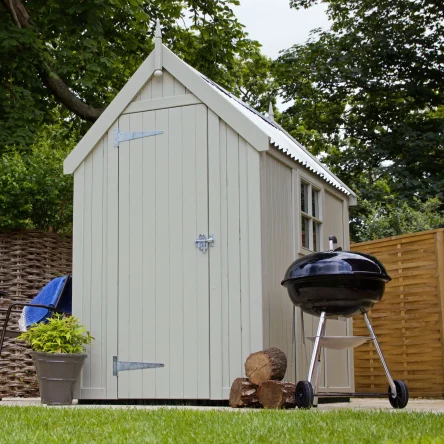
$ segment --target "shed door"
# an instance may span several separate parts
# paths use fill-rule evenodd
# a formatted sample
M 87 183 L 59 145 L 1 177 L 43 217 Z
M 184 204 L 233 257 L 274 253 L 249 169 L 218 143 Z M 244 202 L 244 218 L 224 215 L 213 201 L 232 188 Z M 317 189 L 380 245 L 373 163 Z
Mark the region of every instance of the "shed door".
M 124 115 L 119 118 L 119 132 L 132 132 L 162 130 L 164 134 L 119 143 L 119 295 L 118 318 L 118 361 L 165 364 L 164 368 L 124 371 L 118 372 L 118 398 L 188 399 L 209 398 L 209 254 L 200 252 L 194 244 L 199 233 L 208 236 L 207 118 L 207 109 L 203 104 Z

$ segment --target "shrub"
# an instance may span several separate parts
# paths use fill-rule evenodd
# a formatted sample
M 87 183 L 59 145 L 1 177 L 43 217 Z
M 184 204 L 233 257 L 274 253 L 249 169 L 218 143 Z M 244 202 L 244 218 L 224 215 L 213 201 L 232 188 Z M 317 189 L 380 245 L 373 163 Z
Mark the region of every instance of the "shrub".
M 14 229 L 18 228 L 33 229 L 38 229 L 66 234 L 72 232 L 73 192 L 73 176 L 63 174 L 63 161 L 75 146 L 78 136 L 61 124 L 44 126 L 37 137 L 37 142 L 24 152 L 13 146 L 0 155 L 0 229 Z
M 93 339 L 89 331 L 87 331 L 85 326 L 81 325 L 79 319 L 73 316 L 65 317 L 63 315 L 55 313 L 48 321 L 47 323 L 43 322 L 31 326 L 28 331 L 22 333 L 18 338 L 26 342 L 34 351 L 50 353 L 83 353 L 86 349 L 86 345 L 89 345 Z
M 424 202 L 414 197 L 414 203 L 410 206 L 405 202 L 396 202 L 384 205 L 379 203 L 373 204 L 367 201 L 360 202 L 361 207 L 365 210 L 366 214 L 358 220 L 352 221 L 355 225 L 356 237 L 352 240 L 359 242 L 384 238 L 399 235 L 435 229 L 444 227 L 444 213 L 440 208 L 442 204 L 438 198 L 431 198 Z

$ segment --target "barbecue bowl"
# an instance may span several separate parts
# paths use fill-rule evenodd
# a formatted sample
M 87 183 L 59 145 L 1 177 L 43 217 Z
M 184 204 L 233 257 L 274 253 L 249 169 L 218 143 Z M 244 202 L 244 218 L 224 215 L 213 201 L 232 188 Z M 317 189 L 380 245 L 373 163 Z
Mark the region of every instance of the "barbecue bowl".
M 347 317 L 368 312 L 374 304 L 380 301 L 383 295 L 386 283 L 392 280 L 379 260 L 372 256 L 361 253 L 345 251 L 328 251 L 305 256 L 293 262 L 286 272 L 282 285 L 286 287 L 292 302 L 306 313 L 318 316 L 324 311 L 328 317 L 340 316 Z

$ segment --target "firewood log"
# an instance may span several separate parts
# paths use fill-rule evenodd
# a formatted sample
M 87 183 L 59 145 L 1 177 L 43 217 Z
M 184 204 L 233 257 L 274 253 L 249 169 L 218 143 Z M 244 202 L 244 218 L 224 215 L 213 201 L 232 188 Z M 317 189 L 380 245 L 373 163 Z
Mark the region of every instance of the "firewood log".
M 260 403 L 263 407 L 268 409 L 293 408 L 296 406 L 295 397 L 296 385 L 290 382 L 266 381 L 261 384 L 258 389 L 257 394 Z
M 231 387 L 229 401 L 230 406 L 234 408 L 245 407 L 260 407 L 257 396 L 257 387 L 253 384 L 246 378 L 236 378 Z
M 262 351 L 250 354 L 245 363 L 245 369 L 246 375 L 252 383 L 258 385 L 263 382 L 270 380 L 282 380 L 285 375 L 287 367 L 287 359 L 285 354 L 279 349 L 275 347 Z

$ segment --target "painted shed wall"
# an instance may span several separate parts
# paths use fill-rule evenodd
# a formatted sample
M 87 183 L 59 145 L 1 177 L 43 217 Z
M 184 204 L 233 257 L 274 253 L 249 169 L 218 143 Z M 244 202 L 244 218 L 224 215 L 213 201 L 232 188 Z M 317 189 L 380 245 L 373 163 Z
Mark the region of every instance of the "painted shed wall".
M 163 364 L 163 368 L 126 371 L 118 374 L 118 397 L 125 399 L 209 399 L 209 268 L 208 255 L 198 251 L 193 242 L 197 235 L 208 231 L 207 137 L 207 106 L 200 104 L 124 115 L 119 120 L 119 128 L 124 131 L 163 130 L 160 136 L 134 139 L 119 145 L 119 280 L 118 357 L 123 362 L 155 362 Z
M 289 265 L 297 258 L 311 252 L 301 247 L 300 197 L 301 193 L 300 185 L 301 179 L 309 182 L 321 191 L 322 213 L 323 217 L 321 251 L 328 248 L 328 235 L 336 234 L 339 244 L 345 249 L 349 247 L 348 238 L 348 205 L 345 197 L 305 169 L 288 160 L 273 148 L 267 153 L 262 155 L 262 209 L 263 277 L 263 303 L 264 343 L 266 347 L 275 346 L 283 350 L 287 355 L 289 362 L 286 379 L 292 381 L 306 378 L 313 345 L 311 341 L 303 338 L 302 329 L 301 312 L 297 307 L 295 315 L 295 332 L 292 331 L 293 317 L 293 307 L 286 290 L 280 284 Z M 327 390 L 339 387 L 341 391 L 352 391 L 353 382 L 352 353 L 348 351 L 324 350 L 323 368 L 319 385 Z M 326 334 L 339 336 L 351 334 L 351 320 L 328 320 Z M 305 336 L 315 336 L 319 318 L 304 314 Z
M 82 323 L 87 326 L 95 340 L 83 369 L 78 395 L 84 399 L 114 399 L 117 395 L 117 380 L 112 374 L 112 356 L 117 354 L 117 283 L 118 269 L 117 230 L 118 224 L 117 185 L 118 152 L 113 143 L 113 126 L 101 140 L 74 173 L 73 267 L 73 314 L 81 319 Z
M 292 306 L 285 288 L 280 285 L 286 270 L 295 257 L 293 205 L 293 188 L 292 169 L 269 155 L 263 155 L 263 189 L 262 193 L 263 215 L 263 235 L 262 240 L 264 248 L 263 255 L 264 284 L 263 293 L 264 314 L 263 318 L 264 326 L 264 342 L 266 348 L 273 346 L 280 348 L 287 356 L 289 364 L 295 361 L 292 343 Z M 285 380 L 293 380 L 294 370 L 292 365 L 288 365 Z
M 137 122 L 141 115 L 168 116 L 170 126 L 179 122 L 178 113 L 191 109 L 206 109 L 189 125 L 183 122 L 181 128 L 207 128 L 207 138 L 200 141 L 207 151 L 199 156 L 199 161 L 206 163 L 208 171 L 193 170 L 197 186 L 208 187 L 207 203 L 202 206 L 208 213 L 208 234 L 214 234 L 215 243 L 206 254 L 209 262 L 208 297 L 209 305 L 201 304 L 200 315 L 208 315 L 206 341 L 197 343 L 209 350 L 209 375 L 200 380 L 209 387 L 208 391 L 188 386 L 184 375 L 175 382 L 174 375 L 169 375 L 169 391 L 153 392 L 150 387 L 142 389 L 140 397 L 228 399 L 231 382 L 244 374 L 244 361 L 249 354 L 269 346 L 277 346 L 286 352 L 289 362 L 286 379 L 304 379 L 312 346 L 308 340 L 304 346 L 301 334 L 300 314 L 296 312 L 296 333 L 292 331 L 293 307 L 284 288 L 280 284 L 288 265 L 302 253 L 300 244 L 300 178 L 304 177 L 321 189 L 324 214 L 321 249 L 327 248 L 329 234 L 336 234 L 340 245 L 348 248 L 348 210 L 346 197 L 270 145 L 268 153 L 263 152 L 268 138 L 250 123 L 246 131 L 243 124 L 236 129 L 256 147 L 251 145 L 211 109 L 202 104 L 197 86 L 209 88 L 206 82 L 184 69 L 180 78 L 193 89 L 195 96 L 164 68 L 162 77 L 151 77 L 129 103 L 126 97 L 121 119 L 121 130 L 138 131 L 138 127 L 124 128 L 126 120 Z M 118 379 L 112 374 L 112 358 L 118 355 L 118 329 L 129 329 L 133 324 L 122 320 L 131 317 L 119 312 L 119 291 L 140 293 L 135 298 L 141 299 L 139 283 L 130 284 L 120 270 L 121 279 L 119 283 L 119 266 L 141 271 L 140 260 L 144 248 L 135 241 L 129 246 L 122 241 L 122 228 L 132 231 L 129 213 L 141 214 L 137 202 L 128 208 L 121 206 L 119 215 L 119 148 L 114 147 L 113 130 L 119 125 L 115 122 L 74 172 L 74 206 L 73 311 L 91 331 L 95 339 L 83 372 L 79 396 L 84 399 L 115 399 L 119 396 L 138 398 L 137 383 L 132 384 L 130 371 L 123 377 L 119 395 Z M 325 351 L 326 367 L 322 375 L 324 385 L 345 390 L 352 385 L 351 353 L 340 355 L 335 351 L 334 356 Z M 169 131 L 175 146 L 168 152 L 158 151 L 164 162 L 155 167 L 156 174 L 172 166 L 176 174 L 190 174 L 186 141 L 193 135 L 178 129 L 177 133 Z M 190 327 L 190 331 L 184 331 L 184 350 L 178 350 L 179 341 L 174 342 L 174 359 L 181 363 L 187 340 L 196 340 L 191 324 L 183 321 L 179 311 L 187 308 L 179 304 L 172 313 L 177 322 L 159 325 L 157 319 L 149 318 L 169 337 L 179 337 L 177 329 Z M 326 333 L 342 335 L 351 332 L 351 322 L 329 321 Z M 172 54 L 165 50 L 164 61 L 175 72 L 183 68 Z M 167 226 L 169 213 L 160 211 L 153 203 L 157 226 Z M 152 176 L 151 165 L 136 177 L 125 178 L 135 187 L 145 177 Z M 304 315 L 307 336 L 315 333 L 318 319 Z M 221 108 L 227 121 L 234 120 L 229 111 L 231 104 L 223 102 Z M 186 258 L 178 259 L 171 248 L 170 255 L 174 264 L 186 267 Z M 177 239 L 177 233 L 160 230 L 159 235 Z M 176 217 L 181 217 L 174 205 L 170 209 Z M 160 190 L 155 201 L 160 204 L 163 195 Z M 150 58 L 145 64 L 149 69 L 154 62 Z M 168 287 L 174 290 L 176 284 L 172 279 Z M 142 369 L 133 374 L 140 378 Z M 143 144 L 136 142 L 132 145 L 140 148 Z M 153 202 L 142 195 L 143 202 Z M 130 347 L 136 347 L 136 341 L 131 341 Z M 121 227 L 119 247 L 119 216 Z M 143 224 L 137 223 L 138 229 L 143 229 Z M 296 355 L 297 370 L 293 367 Z M 181 145 L 184 152 L 176 152 Z
M 78 395 L 83 399 L 117 399 L 118 394 L 117 379 L 112 373 L 112 358 L 118 355 L 118 259 L 119 253 L 118 238 L 118 164 L 119 150 L 114 146 L 113 131 L 118 126 L 116 122 L 95 146 L 91 152 L 74 172 L 73 264 L 73 314 L 79 317 L 95 338 L 83 370 Z M 153 77 L 135 97 L 133 103 L 143 100 L 185 95 L 189 92 L 180 83 L 165 71 L 165 75 L 159 78 Z
M 260 154 L 222 120 L 210 110 L 208 123 L 209 135 L 209 233 L 214 234 L 216 241 L 210 252 L 210 311 L 211 399 L 227 399 L 232 381 L 236 378 L 244 375 L 244 361 L 249 354 L 262 348 L 261 264 L 260 191 Z
M 159 98 L 190 94 L 192 93 L 186 89 L 184 85 L 170 74 L 167 70 L 163 70 L 163 75 L 160 77 L 152 77 L 144 86 L 134 99 L 133 102 L 149 100 Z
M 299 313 L 296 313 L 296 343 L 293 342 L 292 323 L 292 306 L 280 282 L 289 264 L 298 254 L 298 225 L 293 221 L 299 193 L 299 171 L 271 156 L 260 154 L 209 109 L 208 117 L 209 234 L 215 234 L 216 244 L 209 252 L 210 264 L 210 306 L 209 313 L 210 333 L 210 399 L 227 399 L 232 380 L 244 374 L 243 364 L 249 353 L 274 345 L 284 350 L 290 359 L 286 379 L 293 380 L 295 371 L 293 364 L 295 352 L 297 356 L 298 379 L 304 379 L 311 352 L 311 342 L 302 342 Z M 117 399 L 117 378 L 112 375 L 112 357 L 117 355 L 118 249 L 117 222 L 118 218 L 117 193 L 118 149 L 114 147 L 112 135 L 115 124 L 75 172 L 74 223 L 74 314 L 80 317 L 96 338 L 82 375 L 80 398 L 86 399 Z M 323 372 L 321 385 L 347 390 L 352 384 L 351 352 L 325 351 L 327 369 Z M 329 233 L 334 232 L 340 242 L 348 238 L 346 219 L 347 205 L 335 191 L 328 190 L 324 196 L 324 214 L 338 214 L 342 210 L 342 219 L 329 217 L 324 218 L 324 246 Z M 327 333 L 341 335 L 350 333 L 350 326 L 342 321 L 329 321 Z M 304 315 L 307 336 L 315 334 L 318 319 Z
M 262 319 L 262 293 L 260 171 L 260 153 L 209 109 L 207 114 L 208 140 L 208 234 L 214 234 L 216 241 L 214 246 L 206 253 L 209 257 L 209 331 L 205 332 L 210 342 L 210 372 L 209 379 L 211 399 L 227 399 L 232 380 L 244 375 L 243 363 L 249 354 L 263 348 Z M 131 371 L 121 375 L 123 386 L 118 390 L 117 378 L 112 375 L 112 357 L 118 355 L 118 328 L 124 316 L 118 316 L 118 287 L 119 265 L 124 266 L 128 261 L 122 263 L 123 244 L 119 243 L 118 222 L 120 217 L 122 223 L 126 220 L 118 205 L 118 179 L 119 149 L 113 146 L 113 130 L 119 125 L 115 123 L 75 172 L 74 223 L 74 314 L 80 317 L 96 338 L 83 372 L 79 396 L 83 399 L 115 399 L 119 397 L 146 397 L 199 398 L 188 390 L 173 390 L 170 395 L 166 393 L 157 394 L 144 388 L 139 396 L 131 383 Z M 165 71 L 163 77 L 150 79 L 123 114 L 134 116 L 133 110 L 147 106 L 153 115 L 153 102 L 160 99 L 178 98 L 176 107 L 169 110 L 161 106 L 166 115 L 185 101 L 181 98 L 191 96 L 184 86 Z M 136 127 L 126 128 L 121 117 L 120 131 L 137 131 Z M 125 259 L 130 259 L 129 245 L 125 245 Z M 184 325 L 180 324 L 168 326 L 173 329 Z M 131 286 L 126 285 L 125 292 L 131 291 Z M 140 370 L 133 373 L 139 379 Z M 135 259 L 133 270 L 138 269 Z M 141 254 L 135 243 L 133 248 Z M 184 151 L 183 161 L 188 158 Z M 198 177 L 199 171 L 193 172 Z

